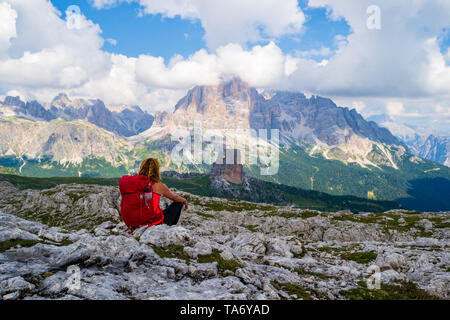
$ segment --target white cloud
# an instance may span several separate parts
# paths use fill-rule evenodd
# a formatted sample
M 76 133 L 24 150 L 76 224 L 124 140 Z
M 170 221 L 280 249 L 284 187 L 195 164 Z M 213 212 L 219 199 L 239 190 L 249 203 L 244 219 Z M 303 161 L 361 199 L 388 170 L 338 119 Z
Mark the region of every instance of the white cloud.
M 266 1 L 240 1 L 220 2 L 215 9 L 209 0 L 177 1 L 152 1 L 140 0 L 145 13 L 160 13 L 166 17 L 182 16 L 187 19 L 199 19 L 205 29 L 207 42 L 214 50 L 203 49 L 186 58 L 176 55 L 169 61 L 148 55 L 132 58 L 102 51 L 103 41 L 100 27 L 81 15 L 79 28 L 68 28 L 66 22 L 48 0 L 0 0 L 0 94 L 14 91 L 20 95 L 47 101 L 60 91 L 83 97 L 99 98 L 110 104 L 138 104 L 150 111 L 171 109 L 187 89 L 195 85 L 214 84 L 224 78 L 238 76 L 253 86 L 298 90 L 331 97 L 344 106 L 351 106 L 367 115 L 388 111 L 398 117 L 439 120 L 448 124 L 450 93 L 450 50 L 444 55 L 439 51 L 438 35 L 450 22 L 450 2 L 442 0 L 398 1 L 379 0 L 382 18 L 381 30 L 369 30 L 366 26 L 366 8 L 373 1 L 321 0 L 310 0 L 310 6 L 327 7 L 333 19 L 345 19 L 351 27 L 353 33 L 346 37 L 339 35 L 334 40 L 338 48 L 336 52 L 329 52 L 326 47 L 296 56 L 287 55 L 272 41 L 266 45 L 247 48 L 248 41 L 264 38 L 275 38 L 288 33 L 301 31 L 303 15 L 295 1 Z M 117 0 L 95 0 L 92 4 L 99 8 L 116 5 Z M 326 59 L 318 63 L 310 57 L 325 55 Z
M 450 94 L 450 87 L 441 88 L 449 72 L 450 68 L 446 66 L 435 40 L 441 30 L 449 25 L 450 17 L 450 2 L 441 0 L 422 0 L 418 1 L 402 0 L 380 0 L 376 3 L 381 9 L 381 30 L 371 30 L 367 28 L 366 21 L 369 16 L 366 12 L 367 7 L 373 4 L 372 0 L 349 1 L 345 0 L 310 0 L 309 5 L 313 7 L 326 7 L 332 19 L 345 19 L 351 28 L 352 32 L 347 38 L 345 43 L 341 37 L 334 39 L 340 43 L 340 49 L 329 60 L 325 68 L 319 68 L 308 60 L 299 61 L 298 77 L 291 78 L 291 83 L 295 83 L 297 87 L 304 87 L 312 91 L 328 95 L 355 96 L 403 96 L 407 97 L 416 96 L 430 96 L 438 92 Z M 305 77 L 305 74 L 318 74 L 313 77 Z
M 107 53 L 102 50 L 104 40 L 100 35 L 102 29 L 81 15 L 77 16 L 76 29 L 61 18 L 61 14 L 48 2 L 44 0 L 29 1 L 23 0 L 8 0 L 9 5 L 17 12 L 17 38 L 8 50 L 8 55 L 0 60 L 0 89 L 2 93 L 14 90 L 24 96 L 46 102 L 59 92 L 64 91 L 71 95 L 89 98 L 99 98 L 110 104 L 138 104 L 150 111 L 163 110 L 170 110 L 191 86 L 203 84 L 216 84 L 223 78 L 238 76 L 251 85 L 261 87 L 273 85 L 296 70 L 296 59 L 285 55 L 272 41 L 264 46 L 255 46 L 249 50 L 238 44 L 228 44 L 217 48 L 214 53 L 209 53 L 203 48 L 187 58 L 176 55 L 167 62 L 163 58 L 144 55 L 134 58 Z
M 389 115 L 393 116 L 402 114 L 404 111 L 404 106 L 402 102 L 387 102 L 386 107 L 386 111 Z
M 332 54 L 332 52 L 330 48 L 324 47 L 319 48 L 321 49 L 314 49 L 302 51 L 296 51 L 296 56 L 303 58 L 323 57 L 326 57 Z
M 205 41 L 211 50 L 230 43 L 237 43 L 244 45 L 248 42 L 254 42 L 264 39 L 276 38 L 283 35 L 301 32 L 305 19 L 304 13 L 298 5 L 297 0 L 233 0 L 221 1 L 199 0 L 93 0 L 92 3 L 97 9 L 108 8 L 120 2 L 138 2 L 142 7 L 141 14 L 160 14 L 164 17 L 172 18 L 176 16 L 186 19 L 199 20 L 205 31 Z
M 388 97 L 363 97 L 360 102 L 364 103 L 365 108 L 358 110 L 366 118 L 373 115 L 377 115 L 385 113 L 389 114 L 396 122 L 403 123 L 411 126 L 424 128 L 427 130 L 421 130 L 423 134 L 430 134 L 434 132 L 436 134 L 450 136 L 448 123 L 450 122 L 450 99 L 440 96 L 430 97 L 417 98 L 417 97 L 397 99 L 394 100 Z M 349 106 L 355 103 L 354 97 L 331 97 L 339 106 Z
M 250 50 L 246 50 L 237 44 L 230 44 L 218 48 L 215 54 L 209 54 L 204 50 L 200 50 L 193 55 L 186 59 L 179 56 L 175 56 L 166 67 L 164 58 L 145 55 L 141 55 L 137 61 L 136 71 L 137 79 L 145 83 L 149 86 L 167 88 L 189 88 L 195 85 L 200 85 L 217 84 L 222 78 L 237 76 L 253 86 L 260 87 L 265 87 L 275 84 L 289 73 L 292 73 L 295 68 L 295 62 L 291 59 L 286 58 L 280 49 L 272 42 L 264 46 L 255 46 Z
M 0 55 L 10 47 L 10 39 L 17 36 L 16 31 L 16 25 L 17 13 L 7 2 L 2 2 L 0 5 Z
M 268 87 L 277 83 L 286 75 L 285 70 L 293 67 L 292 62 L 286 59 L 281 50 L 272 42 L 265 46 L 254 46 L 250 51 L 244 50 L 241 46 L 234 44 L 230 44 L 217 49 L 217 55 L 219 62 L 219 67 L 222 74 L 239 77 L 253 86 L 260 87 Z M 292 65 L 286 66 L 290 63 Z
M 352 103 L 352 107 L 358 111 L 360 114 L 366 107 L 366 106 L 365 102 L 361 101 L 353 101 Z
M 79 85 L 88 80 L 90 76 L 103 72 L 109 66 L 108 55 L 101 50 L 104 41 L 99 35 L 100 27 L 80 16 L 79 29 L 70 29 L 64 20 L 60 18 L 59 14 L 49 2 L 42 0 L 29 1 L 25 0 L 8 0 L 10 6 L 17 12 L 16 31 L 16 37 L 9 47 L 7 56 L 0 58 L 0 87 L 13 89 L 17 86 L 36 87 L 57 87 L 68 88 Z
M 110 45 L 115 46 L 117 45 L 117 40 L 110 38 L 106 39 L 106 40 Z
M 428 55 L 427 58 L 428 65 L 426 66 L 426 70 L 424 70 L 425 78 L 425 86 L 428 91 L 433 94 L 443 94 L 450 93 L 450 89 L 449 85 L 450 81 L 450 67 L 446 61 L 446 57 L 441 54 L 439 46 L 436 38 L 432 38 L 425 42 L 425 49 Z
M 215 55 L 208 54 L 205 50 L 200 50 L 186 60 L 176 55 L 169 64 L 169 66 L 165 65 L 164 57 L 155 57 L 147 55 L 142 55 L 138 58 L 136 72 L 137 79 L 145 83 L 150 86 L 166 88 L 188 88 L 196 83 L 201 84 L 213 84 L 217 82 L 219 77 L 217 66 L 217 59 Z

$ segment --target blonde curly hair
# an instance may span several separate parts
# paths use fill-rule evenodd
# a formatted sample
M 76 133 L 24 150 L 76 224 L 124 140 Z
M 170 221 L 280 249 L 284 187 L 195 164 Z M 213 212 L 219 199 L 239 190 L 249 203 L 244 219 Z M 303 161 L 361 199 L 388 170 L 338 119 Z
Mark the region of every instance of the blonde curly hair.
M 160 165 L 159 161 L 155 158 L 147 158 L 141 163 L 138 174 L 147 176 L 154 182 L 160 182 L 161 178 L 160 177 Z

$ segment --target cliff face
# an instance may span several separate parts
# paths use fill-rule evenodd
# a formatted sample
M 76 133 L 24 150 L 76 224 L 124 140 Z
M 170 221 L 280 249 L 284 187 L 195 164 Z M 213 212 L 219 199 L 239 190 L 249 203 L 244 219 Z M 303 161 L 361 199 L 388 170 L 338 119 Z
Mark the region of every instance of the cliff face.
M 227 152 L 223 157 L 221 163 L 213 163 L 211 171 L 211 177 L 220 177 L 231 183 L 236 184 L 242 184 L 244 181 L 244 173 L 243 166 L 240 162 L 240 154 L 239 150 L 230 150 L 228 155 L 232 158 L 227 160 Z
M 369 118 L 376 122 L 381 126 L 387 128 L 397 137 L 406 144 L 412 153 L 426 159 L 440 163 L 447 166 L 450 166 L 450 137 L 446 136 L 426 135 L 421 134 L 414 129 L 403 124 L 396 122 L 388 116 L 381 114 Z
M 232 81 L 222 83 L 216 86 L 198 86 L 188 91 L 187 95 L 180 100 L 175 107 L 173 114 L 157 114 L 155 124 L 155 126 L 167 126 L 172 127 L 177 126 L 188 127 L 192 127 L 195 121 L 201 122 L 203 129 L 245 129 L 254 128 L 256 129 L 272 127 L 270 111 L 271 106 L 266 101 L 255 89 L 250 87 L 245 83 L 238 79 L 233 79 Z
M 32 121 L 24 119 L 10 118 L 4 118 L 0 117 L 0 156 L 8 156 L 25 157 L 29 159 L 51 159 L 59 162 L 63 164 L 78 164 L 82 163 L 84 159 L 89 157 L 102 158 L 111 163 L 117 166 L 126 162 L 124 153 L 129 147 L 125 139 L 89 123 L 84 121 L 66 121 L 59 119 L 48 122 L 36 121 Z
M 358 112 L 337 106 L 332 100 L 316 96 L 309 98 L 300 93 L 279 91 L 269 94 L 260 93 L 237 78 L 216 86 L 198 86 L 193 88 L 176 104 L 174 114 L 164 113 L 158 113 L 153 126 L 163 128 L 169 133 L 176 127 L 193 128 L 196 123 L 201 125 L 203 129 L 229 130 L 244 129 L 279 129 L 281 143 L 285 145 L 296 144 L 305 145 L 314 152 L 320 153 L 327 158 L 341 160 L 348 162 L 356 162 L 362 166 L 373 165 L 385 165 L 397 168 L 395 161 L 390 155 L 389 147 L 399 148 L 404 152 L 406 147 L 385 128 L 379 127 L 375 122 L 366 121 Z M 382 156 L 377 155 L 375 149 L 381 149 Z
M 307 99 L 304 94 L 291 92 L 276 92 L 272 95 L 266 97 L 255 89 L 238 79 L 234 79 L 216 86 L 198 86 L 192 89 L 178 102 L 172 115 L 165 113 L 157 114 L 155 126 L 171 125 L 176 126 L 192 127 L 195 121 L 202 122 L 203 128 L 220 129 L 280 129 L 281 133 L 298 141 L 308 138 L 307 134 L 330 146 L 347 142 L 354 135 L 390 145 L 403 145 L 387 129 L 379 127 L 376 123 L 367 121 L 358 113 L 354 110 L 338 107 L 332 100 L 316 96 Z
M 438 162 L 450 167 L 450 137 L 439 137 L 432 135 L 430 135 L 420 143 L 417 143 L 416 147 L 419 156 L 430 160 Z
M 376 123 L 367 121 L 355 110 L 339 107 L 330 99 L 314 96 L 308 99 L 302 93 L 282 92 L 278 92 L 269 99 L 280 110 L 280 114 L 273 114 L 279 124 L 280 128 L 288 135 L 297 139 L 301 138 L 306 128 L 310 129 L 311 133 L 321 141 L 329 145 L 334 145 L 347 142 L 355 135 L 375 142 L 379 142 L 391 145 L 401 145 L 400 141 L 390 133 L 387 129 L 379 127 Z

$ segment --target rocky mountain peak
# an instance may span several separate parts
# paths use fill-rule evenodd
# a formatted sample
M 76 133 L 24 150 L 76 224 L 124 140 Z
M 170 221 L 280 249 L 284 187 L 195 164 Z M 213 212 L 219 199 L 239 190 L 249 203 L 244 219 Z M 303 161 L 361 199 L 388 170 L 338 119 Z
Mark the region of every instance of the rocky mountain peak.
M 417 141 L 416 147 L 418 155 L 424 158 L 432 160 L 443 164 L 450 167 L 450 137 L 440 137 L 435 135 L 431 135 L 426 138 L 424 142 Z
M 102 100 L 98 99 L 91 99 L 71 98 L 65 93 L 60 93 L 49 103 L 43 106 L 36 101 L 26 102 L 21 101 L 19 97 L 6 96 L 3 106 L 8 107 L 6 111 L 0 113 L 28 119 L 34 121 L 50 121 L 58 118 L 62 118 L 69 121 L 74 120 L 82 120 L 87 121 L 109 131 L 116 133 L 122 136 L 131 136 L 136 135 L 150 128 L 153 122 L 153 116 L 145 112 L 137 106 L 130 107 L 123 105 L 117 108 L 108 108 Z
M 324 151 L 331 159 L 335 159 L 358 163 L 364 165 L 373 163 L 370 154 L 377 143 L 379 148 L 385 148 L 381 145 L 397 146 L 406 150 L 406 146 L 390 133 L 388 129 L 379 127 L 375 122 L 368 122 L 356 110 L 337 106 L 331 99 L 318 96 L 312 96 L 308 98 L 301 92 L 271 92 L 269 96 L 259 92 L 238 78 L 214 86 L 197 86 L 190 90 L 177 104 L 173 114 L 160 114 L 156 116 L 155 126 L 165 128 L 168 134 L 176 127 L 183 127 L 192 128 L 196 122 L 201 122 L 203 129 L 233 130 L 238 129 L 279 129 L 281 143 L 288 145 L 292 143 L 304 145 L 319 152 Z M 396 165 L 388 155 L 381 164 L 396 167 Z
M 8 106 L 14 106 L 23 107 L 25 104 L 20 98 L 19 96 L 14 96 L 16 97 L 11 96 L 6 96 L 3 102 L 3 105 Z
M 250 88 L 248 84 L 244 82 L 239 78 L 234 78 L 231 80 L 226 82 L 222 82 L 218 87 L 218 92 L 221 92 L 223 97 L 228 97 L 239 98 L 243 92 L 245 92 Z
M 232 80 L 220 83 L 219 85 L 201 86 L 197 86 L 190 90 L 188 92 L 185 97 L 178 102 L 175 107 L 175 111 L 179 109 L 190 110 L 195 110 L 202 113 L 206 111 L 207 107 L 211 107 L 211 104 L 217 104 L 225 100 L 245 100 L 249 94 L 249 90 L 257 91 L 249 86 L 249 85 L 238 78 L 233 78 Z
M 138 107 L 130 107 L 123 105 L 119 107 L 107 107 L 103 101 L 99 99 L 91 99 L 87 100 L 78 98 L 72 99 L 65 93 L 59 93 L 52 101 L 48 108 L 59 117 L 65 118 L 70 120 L 83 119 L 109 131 L 125 136 L 130 136 L 135 135 L 149 128 L 153 122 L 153 117 L 143 111 Z
M 7 96 L 4 101 L 3 105 L 7 110 L 4 114 L 10 116 L 18 116 L 24 118 L 29 118 L 35 120 L 43 120 L 47 121 L 51 120 L 55 118 L 51 113 L 35 100 L 30 102 L 24 102 L 18 97 Z M 3 114 L 1 111 L 0 114 Z
M 212 165 L 211 174 L 212 177 L 220 177 L 231 183 L 236 184 L 242 184 L 244 180 L 244 173 L 243 166 L 241 163 L 241 155 L 239 150 L 235 149 L 226 150 L 226 151 L 223 155 L 219 155 L 218 159 L 222 161 L 218 161 Z
M 58 105 L 63 106 L 70 105 L 72 101 L 66 93 L 60 93 L 56 96 L 55 96 L 51 103 L 53 105 Z

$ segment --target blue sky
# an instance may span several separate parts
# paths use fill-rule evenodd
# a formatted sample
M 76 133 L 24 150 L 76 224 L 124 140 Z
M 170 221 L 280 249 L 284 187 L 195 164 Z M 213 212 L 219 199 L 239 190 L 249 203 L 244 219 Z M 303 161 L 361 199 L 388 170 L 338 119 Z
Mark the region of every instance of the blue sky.
M 439 40 L 441 51 L 442 55 L 443 53 L 444 55 L 450 46 L 450 27 L 448 28 L 444 28 L 438 38 Z
M 53 5 L 65 16 L 66 9 L 71 5 L 75 5 L 79 6 L 82 14 L 100 26 L 103 32 L 102 37 L 106 39 L 113 39 L 117 41 L 116 47 L 105 41 L 104 50 L 113 53 L 119 53 L 131 57 L 136 57 L 142 54 L 147 54 L 169 58 L 176 53 L 184 56 L 188 56 L 204 46 L 202 38 L 204 33 L 200 23 L 181 19 L 179 17 L 172 19 L 164 18 L 160 15 L 146 15 L 139 18 L 139 5 L 135 3 L 123 3 L 110 9 L 104 10 L 99 10 L 93 7 L 85 0 L 52 0 Z M 188 39 L 184 35 L 189 34 Z
M 161 14 L 139 16 L 140 5 L 136 3 L 122 3 L 107 9 L 96 9 L 86 0 L 52 0 L 53 5 L 61 12 L 64 19 L 66 9 L 72 5 L 77 5 L 80 9 L 82 14 L 100 26 L 103 32 L 102 37 L 106 39 L 113 39 L 117 41 L 115 47 L 106 41 L 103 49 L 109 52 L 123 54 L 129 57 L 136 57 L 142 54 L 165 57 L 166 63 L 175 53 L 186 57 L 207 46 L 203 39 L 205 33 L 199 20 L 182 19 L 178 16 L 174 18 L 163 18 Z M 299 51 L 319 50 L 324 47 L 336 49 L 334 39 L 336 35 L 347 36 L 350 32 L 350 28 L 344 20 L 332 21 L 328 18 L 325 8 L 309 8 L 306 0 L 300 0 L 299 4 L 307 19 L 301 34 L 285 35 L 277 39 L 271 39 L 282 49 L 285 54 L 294 54 Z M 264 45 L 269 41 L 264 41 L 256 43 L 247 43 L 249 47 L 257 44 Z M 330 56 L 319 56 L 310 57 L 318 61 Z

